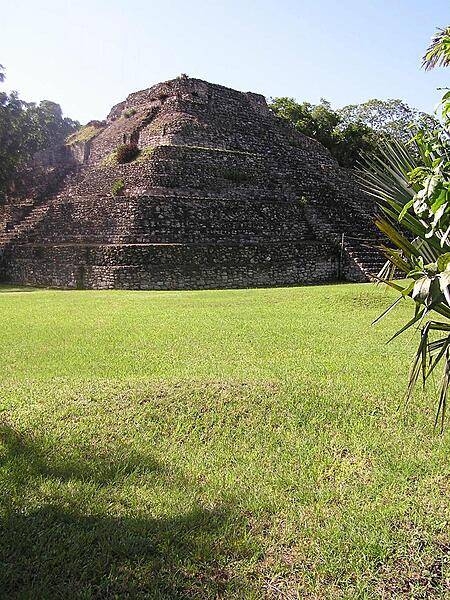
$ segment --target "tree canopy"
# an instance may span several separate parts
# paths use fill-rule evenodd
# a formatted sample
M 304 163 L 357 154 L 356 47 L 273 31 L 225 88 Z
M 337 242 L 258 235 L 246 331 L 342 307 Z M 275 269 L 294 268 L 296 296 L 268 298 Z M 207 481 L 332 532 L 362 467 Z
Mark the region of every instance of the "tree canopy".
M 376 137 L 404 142 L 408 142 L 416 131 L 425 128 L 434 128 L 438 122 L 434 117 L 426 113 L 418 111 L 399 99 L 392 99 L 384 100 L 372 99 L 361 104 L 346 106 L 338 111 L 343 124 L 362 123 L 369 127 L 376 133 Z
M 292 123 L 298 131 L 315 139 L 326 146 L 343 167 L 354 167 L 363 154 L 376 153 L 381 139 L 397 140 L 405 142 L 412 137 L 412 131 L 427 127 L 434 127 L 437 122 L 432 116 L 415 110 L 401 100 L 381 100 L 373 99 L 361 104 L 349 105 L 341 109 L 334 110 L 328 101 L 322 99 L 320 104 L 314 105 L 307 102 L 298 103 L 294 98 L 281 97 L 271 100 L 270 108 L 280 117 Z
M 11 184 L 18 169 L 25 164 L 37 151 L 58 146 L 64 142 L 67 136 L 79 127 L 79 123 L 69 118 L 63 116 L 61 108 L 57 103 L 47 100 L 43 100 L 37 104 L 21 100 L 17 92 L 6 93 L 0 90 L 0 198 L 2 198 Z M 0 82 L 5 80 L 4 69 L 0 64 Z

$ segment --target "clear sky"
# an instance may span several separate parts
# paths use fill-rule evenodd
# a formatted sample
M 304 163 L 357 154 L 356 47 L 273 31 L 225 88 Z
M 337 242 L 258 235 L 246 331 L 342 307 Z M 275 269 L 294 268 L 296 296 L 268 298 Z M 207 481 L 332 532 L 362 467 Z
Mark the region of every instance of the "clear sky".
M 439 97 L 438 86 L 448 85 L 450 72 L 441 69 L 426 74 L 420 67 L 420 59 L 436 27 L 450 24 L 450 0 L 120 0 L 4 0 L 1 10 L 0 61 L 6 68 L 6 89 L 17 89 L 24 100 L 51 99 L 61 104 L 65 114 L 84 122 L 105 117 L 112 105 L 122 100 L 130 93 L 183 73 L 244 91 L 260 92 L 267 96 L 291 96 L 316 103 L 323 97 L 337 107 L 374 98 L 401 98 L 417 108 L 432 112 Z

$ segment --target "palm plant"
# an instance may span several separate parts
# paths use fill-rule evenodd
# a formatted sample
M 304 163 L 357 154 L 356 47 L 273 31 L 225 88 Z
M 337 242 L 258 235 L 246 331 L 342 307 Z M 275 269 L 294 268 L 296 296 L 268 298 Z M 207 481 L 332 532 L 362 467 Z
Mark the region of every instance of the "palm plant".
M 426 52 L 423 58 L 422 66 L 427 70 L 431 70 L 437 66 L 442 66 L 446 67 L 450 65 L 450 28 L 448 25 L 447 27 L 438 29 L 432 39 L 431 43 Z
M 401 293 L 400 297 L 377 320 L 381 319 L 404 297 L 411 297 L 415 304 L 415 309 L 412 317 L 391 339 L 396 337 L 415 324 L 421 328 L 420 342 L 411 369 L 407 393 L 408 400 L 421 374 L 424 385 L 439 363 L 443 363 L 443 375 L 435 424 L 443 428 L 450 377 L 450 127 L 450 93 L 446 92 L 442 101 L 442 124 L 431 131 L 418 131 L 407 146 L 395 141 L 387 141 L 382 144 L 379 155 L 367 159 L 360 176 L 362 187 L 378 201 L 380 213 L 375 222 L 380 231 L 387 237 L 390 243 L 380 246 L 389 262 L 407 281 L 403 283 L 389 278 L 383 279 L 392 287 Z M 423 60 L 425 68 L 450 65 L 450 26 L 436 33 Z M 439 314 L 439 321 L 431 317 Z
M 450 283 L 450 175 L 447 171 L 446 147 L 440 149 L 445 153 L 438 157 L 439 150 L 429 151 L 429 142 L 423 142 L 420 138 L 415 140 L 416 152 L 398 142 L 385 142 L 379 155 L 367 160 L 360 182 L 367 192 L 377 199 L 381 212 L 374 222 L 391 243 L 380 246 L 388 260 L 402 276 L 408 278 L 406 282 L 384 279 L 391 287 L 400 292 L 400 296 L 377 320 L 381 319 L 404 297 L 411 297 L 415 303 L 414 315 L 391 339 L 396 337 L 414 325 L 424 323 L 421 330 L 421 339 L 411 371 L 407 396 L 410 397 L 420 374 L 425 382 L 442 359 L 445 363 L 443 382 L 436 420 L 440 418 L 442 428 L 450 373 L 450 295 L 448 287 Z M 438 340 L 431 339 L 433 332 L 446 333 Z M 428 320 L 433 312 L 445 320 Z M 439 182 L 431 179 L 441 171 Z

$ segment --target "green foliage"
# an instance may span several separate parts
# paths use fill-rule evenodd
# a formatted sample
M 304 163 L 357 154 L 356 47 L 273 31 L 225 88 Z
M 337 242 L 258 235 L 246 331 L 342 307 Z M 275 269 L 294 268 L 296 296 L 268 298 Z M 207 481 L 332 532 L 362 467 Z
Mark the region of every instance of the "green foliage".
M 63 144 L 66 137 L 79 127 L 79 123 L 63 116 L 59 105 L 45 99 L 38 104 L 25 102 L 19 98 L 17 92 L 0 92 L 0 199 L 7 192 L 17 172 L 37 151 L 57 147 Z M 0 67 L 0 81 L 4 80 L 4 73 Z
M 140 151 L 136 143 L 127 143 L 129 144 L 124 144 L 120 146 L 116 149 L 115 154 L 116 160 L 118 164 L 122 164 L 131 162 L 137 158 Z
M 70 146 L 79 143 L 86 142 L 96 137 L 101 130 L 102 129 L 93 125 L 87 125 L 82 127 L 77 131 L 68 136 L 66 140 L 66 145 Z
M 431 43 L 424 56 L 422 64 L 426 70 L 430 70 L 438 66 L 442 66 L 445 67 L 450 66 L 450 27 L 449 26 L 440 29 L 439 28 L 433 37 Z
M 141 163 L 149 160 L 154 153 L 155 147 L 149 146 L 142 149 L 138 149 L 138 154 L 131 162 Z M 115 166 L 120 164 L 118 158 L 118 153 L 119 147 L 105 157 L 102 161 L 102 166 L 107 167 Z
M 155 147 L 151 146 L 147 146 L 147 147 L 141 149 L 139 155 L 136 160 L 136 162 L 145 162 L 145 161 L 150 159 L 153 155 L 155 150 Z
M 293 123 L 297 130 L 311 137 L 318 139 L 327 139 L 340 121 L 336 112 L 332 110 L 328 102 L 322 100 L 322 104 L 315 106 L 307 102 L 297 103 L 293 98 L 283 97 L 272 99 L 269 107 L 279 116 Z
M 346 106 L 338 111 L 341 118 L 343 127 L 358 123 L 364 124 L 374 132 L 376 140 L 394 140 L 406 143 L 410 140 L 412 135 L 422 128 L 431 129 L 438 125 L 438 121 L 432 116 L 416 110 L 401 100 L 397 99 L 382 100 L 372 99 L 361 104 Z
M 384 245 L 383 249 L 388 259 L 407 280 L 403 283 L 387 282 L 404 296 L 411 298 L 415 304 L 414 316 L 392 337 L 394 338 L 414 325 L 419 325 L 433 313 L 440 315 L 445 321 L 430 321 L 422 327 L 422 338 L 414 361 L 408 388 L 408 399 L 412 393 L 421 371 L 424 384 L 441 360 L 445 360 L 442 388 L 436 419 L 441 418 L 441 427 L 444 419 L 448 382 L 447 372 L 449 363 L 450 337 L 448 333 L 439 340 L 431 339 L 430 332 L 450 332 L 450 296 L 449 291 L 450 277 L 449 212 L 448 190 L 450 183 L 449 173 L 442 160 L 448 151 L 441 135 L 421 132 L 414 139 L 419 160 L 409 147 L 403 147 L 400 142 L 385 145 L 383 158 L 370 162 L 362 175 L 363 183 L 367 191 L 377 198 L 383 215 L 376 220 L 377 227 L 387 236 L 393 248 Z
M 357 105 L 350 105 L 338 110 L 333 110 L 329 102 L 322 100 L 320 105 L 313 105 L 307 102 L 298 103 L 292 98 L 274 98 L 269 107 L 279 116 L 293 123 L 298 131 L 317 140 L 326 147 L 343 167 L 354 167 L 359 161 L 362 155 L 377 153 L 380 142 L 385 139 L 401 140 L 405 142 L 411 138 L 411 128 L 416 130 L 422 127 L 433 127 L 437 125 L 437 120 L 427 114 L 416 111 L 400 100 L 373 100 Z
M 350 123 L 344 126 L 340 125 L 333 133 L 330 143 L 330 150 L 341 166 L 349 168 L 355 167 L 360 160 L 363 154 L 370 153 L 374 153 L 377 151 L 378 141 L 372 130 L 366 125 L 360 122 Z
M 315 139 L 329 149 L 332 154 L 342 166 L 347 167 L 355 166 L 362 152 L 370 152 L 374 150 L 376 145 L 376 137 L 371 128 L 359 121 L 344 123 L 338 111 L 334 111 L 329 103 L 323 99 L 320 105 L 313 105 L 307 102 L 298 103 L 292 98 L 276 98 L 271 102 L 270 107 L 278 116 L 293 123 L 297 131 Z
M 103 158 L 101 162 L 101 166 L 106 167 L 116 166 L 118 163 L 117 164 L 116 150 L 114 150 L 105 157 Z
M 62 144 L 73 131 L 79 128 L 79 123 L 68 118 L 63 118 L 61 107 L 56 103 L 47 100 L 43 100 L 37 105 L 27 102 L 27 115 L 30 120 L 29 124 L 36 144 L 38 145 L 40 149 L 44 148 L 53 147 Z
M 130 108 L 125 110 L 124 110 L 122 114 L 125 118 L 129 118 L 135 115 L 136 114 L 136 110 L 134 108 Z
M 120 178 L 120 179 L 115 180 L 112 186 L 111 192 L 113 196 L 118 196 L 122 194 L 125 186 L 124 180 Z
M 407 147 L 398 141 L 384 144 L 381 157 L 371 158 L 362 174 L 362 183 L 371 194 L 377 198 L 382 214 L 376 221 L 377 226 L 387 237 L 394 248 L 385 246 L 384 251 L 389 260 L 403 276 L 408 278 L 406 283 L 387 282 L 404 296 L 411 298 L 415 305 L 414 315 L 393 337 L 397 336 L 415 325 L 419 326 L 427 320 L 421 329 L 421 339 L 411 371 L 408 389 L 409 399 L 421 373 L 424 385 L 439 363 L 444 362 L 442 382 L 436 418 L 443 428 L 450 377 L 450 112 L 450 93 L 445 93 L 442 102 L 442 123 L 434 127 L 418 131 Z M 436 312 L 444 321 L 428 320 Z M 431 65 L 440 61 L 437 54 L 433 54 Z M 450 61 L 450 45 L 446 55 Z

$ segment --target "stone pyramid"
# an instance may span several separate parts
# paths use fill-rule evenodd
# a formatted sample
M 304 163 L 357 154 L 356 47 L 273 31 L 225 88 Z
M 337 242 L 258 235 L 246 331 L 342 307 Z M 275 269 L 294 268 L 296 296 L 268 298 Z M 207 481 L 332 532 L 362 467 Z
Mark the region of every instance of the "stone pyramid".
M 92 122 L 68 139 L 67 145 L 36 158 L 29 185 L 0 212 L 1 279 L 18 284 L 76 288 L 180 289 L 269 286 L 328 282 L 342 279 L 361 281 L 380 269 L 384 260 L 370 247 L 377 235 L 372 224 L 373 204 L 357 187 L 352 173 L 339 167 L 328 151 L 315 141 L 299 133 L 269 110 L 264 97 L 182 76 L 128 96 L 126 100 L 113 107 L 105 122 Z M 117 164 L 117 150 L 122 144 L 136 145 L 140 153 L 129 163 Z

